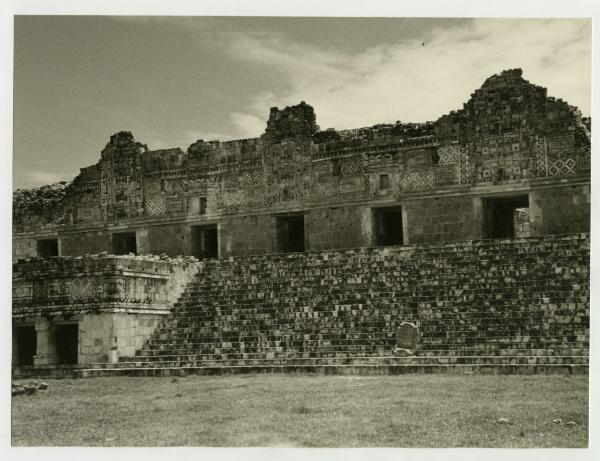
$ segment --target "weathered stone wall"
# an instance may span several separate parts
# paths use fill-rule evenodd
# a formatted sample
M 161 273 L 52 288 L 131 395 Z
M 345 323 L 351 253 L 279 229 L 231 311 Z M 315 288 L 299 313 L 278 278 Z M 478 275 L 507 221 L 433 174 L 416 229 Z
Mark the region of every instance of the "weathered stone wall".
M 486 197 L 509 195 L 529 195 L 529 221 L 528 230 L 531 235 L 559 234 L 590 231 L 590 184 L 567 184 L 556 187 L 524 189 L 505 186 L 494 189 L 489 188 L 479 193 L 406 199 L 384 203 L 389 206 L 400 206 L 403 210 L 405 243 L 441 242 L 484 238 L 484 217 L 482 210 L 482 202 Z M 191 231 L 193 225 L 218 224 L 220 256 L 242 256 L 278 252 L 275 214 L 233 214 L 217 220 L 188 223 L 173 222 L 159 225 L 145 225 L 132 228 L 137 233 L 137 254 L 167 254 L 171 256 L 194 254 Z M 297 211 L 305 216 L 306 250 L 360 247 L 373 245 L 373 227 L 372 210 L 377 209 L 377 203 L 321 207 Z M 112 253 L 112 234 L 128 229 L 122 228 L 116 230 L 104 230 L 76 233 L 42 235 L 43 238 L 58 237 L 61 255 L 95 254 L 102 252 Z M 37 253 L 36 237 L 20 237 L 13 240 L 13 259 L 36 257 Z M 489 193 L 495 189 L 498 195 Z
M 482 206 L 480 196 L 456 196 L 417 200 L 406 202 L 406 210 L 408 239 L 410 243 L 444 242 L 468 239 L 468 240 L 482 238 Z
M 224 219 L 220 225 L 220 252 L 221 256 L 228 256 L 237 255 L 242 256 L 277 252 L 276 231 L 276 222 L 275 217 L 268 215 L 249 215 L 251 216 L 228 217 Z
M 60 233 L 61 251 L 61 256 L 76 256 L 90 254 L 96 254 L 104 252 L 112 252 L 112 243 L 111 234 L 105 230 L 100 230 L 96 231 L 83 231 L 75 233 Z M 38 256 L 35 254 L 29 256 Z
M 270 115 L 263 139 L 270 144 L 286 141 L 311 138 L 320 129 L 316 124 L 316 119 L 313 108 L 302 101 L 299 105 L 280 110 L 276 107 L 272 107 L 270 111 Z
M 536 234 L 555 234 L 579 232 L 589 232 L 590 226 L 590 184 L 585 185 L 575 185 L 567 187 L 558 187 L 539 189 L 531 192 L 531 201 L 535 204 L 535 208 L 539 211 L 539 222 L 536 222 Z
M 138 252 L 142 254 L 156 254 L 179 255 L 191 254 L 186 249 L 187 242 L 186 235 L 187 226 L 182 223 L 172 223 L 174 224 L 157 225 L 149 226 L 138 233 L 139 237 L 138 239 L 139 245 Z
M 125 355 L 133 355 L 135 351 L 141 348 L 145 341 L 154 331 L 164 316 L 153 314 L 101 313 L 99 314 L 84 314 L 79 324 L 79 345 L 78 364 L 83 365 L 98 362 L 107 362 L 114 358 Z
M 37 246 L 35 238 L 27 237 L 19 237 L 13 239 L 12 254 L 14 260 L 25 258 L 33 257 L 37 255 Z
M 35 326 L 36 342 L 33 360 L 35 369 L 59 369 L 61 361 L 60 352 L 57 347 L 59 340 L 70 341 L 71 347 L 76 347 L 77 365 L 116 360 L 119 355 L 133 354 L 151 334 L 173 305 L 200 267 L 199 263 L 193 258 L 141 257 L 93 255 L 81 257 L 62 257 L 25 259 L 13 263 L 13 301 L 12 310 L 13 328 L 29 325 Z M 13 365 L 17 374 L 29 372 L 18 361 L 18 346 L 13 332 Z M 77 345 L 60 326 L 65 324 L 76 325 Z
M 45 259 L 36 258 L 25 260 L 20 260 L 13 264 L 13 319 L 30 319 L 39 316 L 73 316 L 81 313 L 107 311 L 140 312 L 153 312 L 166 313 L 197 269 L 197 264 L 194 259 L 171 259 L 162 260 L 157 257 L 139 257 L 92 255 L 80 257 L 60 257 Z
M 352 358 L 394 356 L 398 347 L 406 347 L 400 334 L 406 321 L 418 327 L 417 344 L 413 347 L 419 356 L 476 357 L 483 364 L 488 355 L 531 358 L 535 364 L 537 355 L 552 361 L 555 355 L 586 355 L 589 347 L 589 234 L 572 234 L 565 236 L 547 236 L 522 239 L 504 239 L 317 252 L 282 255 L 268 255 L 205 261 L 196 279 L 180 299 L 168 319 L 132 360 L 141 360 L 145 355 L 157 367 L 163 361 L 180 366 L 196 366 L 203 361 L 217 361 L 230 365 L 252 363 L 253 359 L 273 359 L 273 364 L 284 365 L 294 358 L 345 360 L 352 364 Z
M 64 256 L 110 251 L 110 227 L 139 230 L 139 253 L 185 254 L 190 245 L 188 224 L 222 223 L 221 255 L 241 255 L 275 251 L 275 242 L 262 242 L 266 238 L 275 238 L 271 220 L 263 215 L 301 211 L 308 214 L 310 224 L 309 247 L 324 248 L 325 244 L 343 248 L 352 242 L 365 246 L 364 218 L 352 224 L 340 214 L 341 222 L 350 227 L 349 236 L 341 236 L 326 217 L 320 227 L 315 219 L 323 205 L 360 217 L 365 205 L 404 204 L 413 211 L 417 200 L 454 195 L 478 195 L 481 188 L 488 194 L 514 188 L 533 190 L 550 185 L 580 184 L 590 179 L 590 135 L 579 111 L 562 100 L 548 97 L 546 90 L 523 79 L 521 69 L 512 69 L 490 77 L 475 91 L 461 109 L 442 116 L 436 122 L 383 124 L 352 130 L 319 132 L 313 108 L 305 103 L 280 110 L 273 107 L 263 137 L 225 142 L 198 140 L 185 151 L 179 148 L 151 151 L 126 131 L 111 136 L 97 164 L 84 168 L 71 184 L 51 190 L 51 214 L 40 213 L 40 203 L 45 203 L 48 192 L 15 193 L 15 224 L 16 240 L 47 231 L 51 225 L 61 240 Z M 435 241 L 478 237 L 469 224 L 461 233 L 459 223 L 448 214 L 441 215 L 435 200 L 422 201 L 422 206 L 432 206 L 422 221 L 439 214 L 443 222 L 416 225 L 415 241 Z M 573 226 L 556 224 L 532 226 L 540 233 L 569 231 Z M 21 257 L 33 251 L 29 241 L 20 240 L 13 253 Z M 469 218 L 468 198 L 459 204 L 459 212 Z M 571 204 L 582 217 L 587 213 L 583 202 Z M 357 206 L 356 212 L 349 212 L 347 206 Z M 24 205 L 18 201 L 33 196 Z M 450 203 L 455 199 L 438 199 Z
M 308 234 L 309 250 L 362 247 L 368 246 L 372 244 L 371 228 L 371 211 L 369 207 L 351 206 L 342 206 L 314 209 L 305 215 L 305 227 Z

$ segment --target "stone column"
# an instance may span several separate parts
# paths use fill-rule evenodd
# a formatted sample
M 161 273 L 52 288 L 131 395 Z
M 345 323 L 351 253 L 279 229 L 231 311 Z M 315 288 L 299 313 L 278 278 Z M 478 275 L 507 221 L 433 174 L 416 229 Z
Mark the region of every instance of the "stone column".
M 56 335 L 54 327 L 50 321 L 45 319 L 39 319 L 35 321 L 35 326 L 37 337 L 37 347 L 36 354 L 34 357 L 34 366 L 38 366 L 53 365 L 57 364 L 56 345 Z
M 116 336 L 112 336 L 112 345 L 109 352 L 108 356 L 109 360 L 108 359 L 109 363 L 117 363 L 119 355 L 118 350 L 118 337 Z M 113 317 L 113 329 L 115 320 Z

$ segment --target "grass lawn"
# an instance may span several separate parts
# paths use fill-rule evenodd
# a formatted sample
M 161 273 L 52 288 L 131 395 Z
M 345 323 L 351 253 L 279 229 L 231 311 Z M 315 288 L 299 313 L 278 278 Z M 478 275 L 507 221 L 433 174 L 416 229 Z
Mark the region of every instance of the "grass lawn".
M 134 378 L 120 377 L 73 380 L 47 380 L 50 389 L 28 396 L 15 396 L 12 400 L 12 442 L 14 446 L 254 446 L 311 447 L 586 447 L 588 442 L 588 376 L 478 376 L 434 375 L 380 376 L 250 375 L 214 377 L 193 376 L 181 378 Z M 499 424 L 498 418 L 509 418 L 510 424 Z M 553 424 L 554 418 L 561 418 L 564 424 Z M 578 425 L 565 425 L 572 420 Z

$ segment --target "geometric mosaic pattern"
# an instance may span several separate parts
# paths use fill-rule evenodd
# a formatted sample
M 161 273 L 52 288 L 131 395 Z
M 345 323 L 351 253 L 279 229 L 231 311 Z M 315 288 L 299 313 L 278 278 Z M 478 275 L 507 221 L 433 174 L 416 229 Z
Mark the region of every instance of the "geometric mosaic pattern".
M 147 214 L 151 216 L 155 216 L 164 215 L 166 211 L 166 202 L 164 197 L 160 196 L 155 196 L 146 202 L 146 210 Z
M 339 193 L 339 188 L 337 184 L 329 182 L 324 183 L 317 183 L 313 189 L 313 196 L 318 197 L 328 197 L 337 196 Z
M 548 168 L 548 174 L 551 176 L 560 176 L 571 175 L 575 174 L 575 169 L 576 163 L 575 159 L 569 158 L 564 160 L 560 159 L 553 162 L 549 163 Z
M 244 205 L 248 202 L 248 192 L 239 190 L 241 191 L 223 191 L 220 195 L 220 205 L 226 208 L 230 207 L 234 207 Z
M 460 150 L 459 167 L 459 183 L 463 184 L 467 184 L 472 182 L 473 176 L 473 168 L 467 148 L 461 146 Z
M 424 189 L 429 189 L 433 188 L 434 182 L 434 176 L 433 171 L 429 170 L 419 170 L 415 171 L 412 171 L 404 175 L 400 180 L 400 185 L 401 189 L 405 190 Z
M 340 168 L 342 176 L 349 176 L 363 173 L 363 162 L 361 157 L 355 157 L 353 158 L 344 159 L 340 161 Z
M 534 149 L 535 155 L 535 165 L 537 172 L 537 176 L 547 176 L 547 159 L 545 142 L 543 138 L 536 137 Z
M 439 157 L 438 165 L 443 166 L 441 165 L 446 165 L 459 163 L 459 159 L 460 153 L 459 149 L 455 146 L 450 145 L 446 145 L 439 148 L 437 152 Z
M 189 188 L 187 181 L 183 179 L 180 179 L 173 182 L 171 187 L 172 191 L 179 194 L 180 193 L 187 191 Z
M 240 175 L 239 179 L 239 183 L 243 185 L 252 185 L 261 184 L 263 179 L 263 173 L 262 169 L 255 169 L 253 170 L 246 170 Z
M 298 185 L 298 195 L 300 199 L 310 199 L 314 195 L 314 191 L 313 187 L 314 185 L 314 181 L 312 175 L 305 175 L 302 180 Z

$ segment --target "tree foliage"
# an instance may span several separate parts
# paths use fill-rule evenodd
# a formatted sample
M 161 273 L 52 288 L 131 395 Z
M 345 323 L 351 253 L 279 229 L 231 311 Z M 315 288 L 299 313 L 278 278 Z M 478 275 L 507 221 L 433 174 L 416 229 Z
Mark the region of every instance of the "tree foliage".
M 29 224 L 61 224 L 64 218 L 65 202 L 69 183 L 64 181 L 31 189 L 18 189 L 13 192 L 13 224 L 18 226 Z

